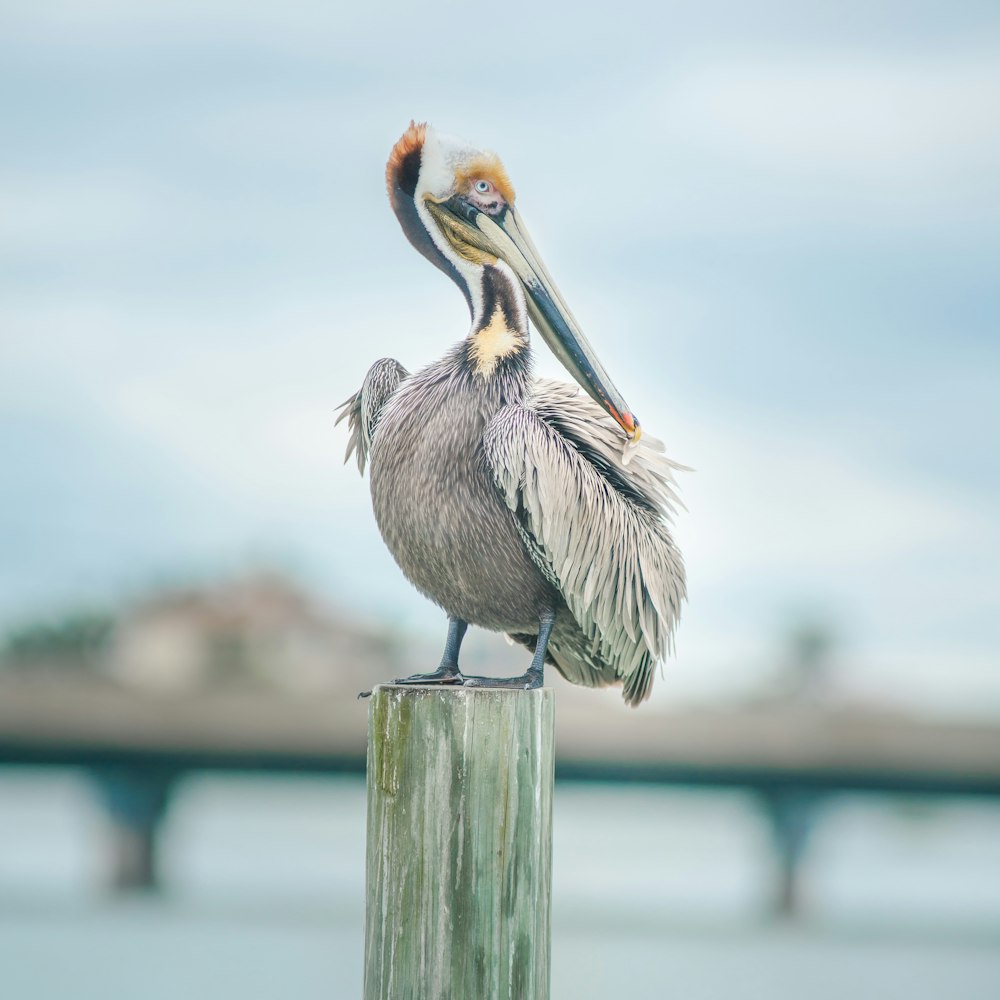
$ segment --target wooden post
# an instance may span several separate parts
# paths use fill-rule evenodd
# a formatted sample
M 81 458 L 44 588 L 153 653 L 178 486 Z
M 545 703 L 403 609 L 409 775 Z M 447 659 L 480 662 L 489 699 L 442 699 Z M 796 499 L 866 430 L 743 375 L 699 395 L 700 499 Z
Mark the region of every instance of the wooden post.
M 380 686 L 372 694 L 369 717 L 365 975 L 364 1000 L 549 1000 L 552 790 L 553 786 L 553 700 L 551 691 Z

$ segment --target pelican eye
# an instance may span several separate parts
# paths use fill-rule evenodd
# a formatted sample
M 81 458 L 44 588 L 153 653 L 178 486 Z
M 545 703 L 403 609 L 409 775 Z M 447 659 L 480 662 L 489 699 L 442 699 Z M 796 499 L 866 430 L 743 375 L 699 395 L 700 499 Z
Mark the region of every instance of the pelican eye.
M 481 194 L 488 194 L 492 189 L 492 184 L 485 180 L 478 180 L 474 186 L 476 191 Z

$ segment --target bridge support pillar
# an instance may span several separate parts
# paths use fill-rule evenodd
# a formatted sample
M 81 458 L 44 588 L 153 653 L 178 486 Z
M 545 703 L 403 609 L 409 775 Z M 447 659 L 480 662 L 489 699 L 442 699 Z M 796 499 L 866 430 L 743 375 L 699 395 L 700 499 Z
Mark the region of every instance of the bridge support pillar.
M 769 789 L 761 794 L 770 823 L 777 856 L 778 882 L 772 909 L 776 916 L 787 919 L 793 918 L 799 914 L 802 904 L 800 879 L 802 859 L 815 822 L 821 798 L 818 793 L 797 789 Z
M 124 766 L 95 770 L 93 774 L 110 826 L 110 853 L 108 865 L 108 881 L 113 891 L 156 891 L 159 887 L 158 854 L 159 832 L 176 778 L 172 772 Z

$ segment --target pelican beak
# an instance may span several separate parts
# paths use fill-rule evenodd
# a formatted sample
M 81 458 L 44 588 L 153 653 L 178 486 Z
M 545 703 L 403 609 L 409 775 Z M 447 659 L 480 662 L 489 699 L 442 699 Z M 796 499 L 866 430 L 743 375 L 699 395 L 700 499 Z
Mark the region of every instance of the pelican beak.
M 555 355 L 591 397 L 608 411 L 633 443 L 639 440 L 641 432 L 639 424 L 596 356 L 543 264 L 515 208 L 509 204 L 496 217 L 486 214 L 463 198 L 455 196 L 442 203 L 428 202 L 428 206 L 440 223 L 457 239 L 506 262 L 513 270 L 525 288 L 530 319 Z

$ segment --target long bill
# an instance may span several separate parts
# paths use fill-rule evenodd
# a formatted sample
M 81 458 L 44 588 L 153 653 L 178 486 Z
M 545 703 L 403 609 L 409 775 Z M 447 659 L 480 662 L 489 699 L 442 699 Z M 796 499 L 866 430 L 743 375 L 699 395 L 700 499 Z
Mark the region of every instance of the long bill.
M 442 204 L 432 206 L 436 215 L 442 209 L 447 210 L 454 220 L 460 222 L 464 238 L 477 247 L 505 261 L 515 272 L 526 289 L 529 317 L 555 355 L 591 397 L 608 411 L 633 443 L 641 434 L 640 426 L 584 336 L 544 265 L 513 206 L 507 206 L 500 216 L 490 217 L 463 199 L 453 198 Z

